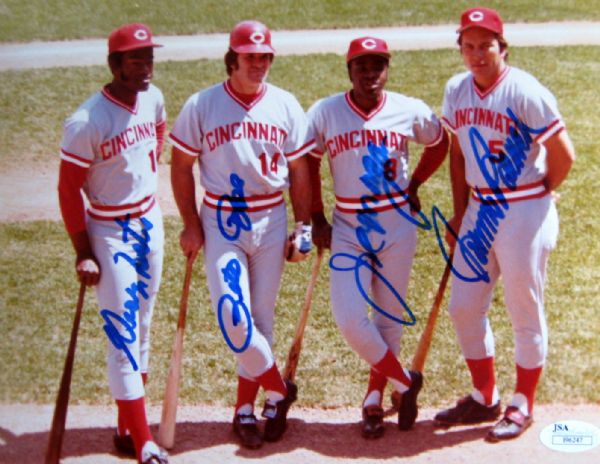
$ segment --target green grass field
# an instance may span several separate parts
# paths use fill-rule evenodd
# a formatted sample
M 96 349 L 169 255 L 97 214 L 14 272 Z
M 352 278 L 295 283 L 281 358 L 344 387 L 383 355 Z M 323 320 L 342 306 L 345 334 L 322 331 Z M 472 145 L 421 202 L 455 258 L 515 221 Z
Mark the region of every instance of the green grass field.
M 124 2 L 117 0 L 107 0 L 100 2 L 89 0 L 30 0 L 26 2 L 15 0 L 3 0 L 0 4 L 0 42 L 17 42 L 35 39 L 44 40 L 97 37 L 105 37 L 108 32 L 123 23 L 140 21 L 149 24 L 157 35 L 171 34 L 175 35 L 229 31 L 234 24 L 243 19 L 258 18 L 274 29 L 308 29 L 391 26 L 456 23 L 461 11 L 479 3 L 465 0 L 448 1 L 444 0 L 429 0 L 424 2 L 371 0 L 367 3 L 341 0 L 305 0 L 301 1 L 251 0 L 176 0 L 147 0 L 143 2 Z M 571 20 L 600 20 L 600 0 L 545 0 L 537 2 L 530 0 L 489 0 L 484 2 L 486 6 L 499 9 L 506 22 L 535 22 Z
M 596 313 L 600 303 L 597 281 L 600 276 L 600 224 L 596 217 L 595 193 L 599 192 L 600 143 L 594 132 L 600 124 L 600 87 L 596 80 L 600 61 L 600 47 L 566 47 L 549 49 L 521 48 L 511 50 L 511 63 L 535 73 L 556 95 L 579 156 L 560 193 L 561 236 L 558 247 L 551 257 L 546 302 L 550 334 L 550 354 L 538 396 L 540 402 L 597 402 L 600 394 L 596 376 L 600 368 L 600 323 Z M 78 289 L 73 270 L 74 256 L 61 223 L 39 222 L 0 225 L 0 370 L 0 402 L 53 402 L 58 388 Z M 56 162 L 63 118 L 110 77 L 104 67 L 0 72 L 0 110 L 1 170 L 21 165 L 30 168 Z M 307 328 L 297 378 L 300 388 L 299 404 L 317 406 L 358 405 L 363 396 L 369 369 L 346 345 L 338 333 L 330 313 L 326 270 L 323 266 Z M 201 263 L 196 264 L 185 341 L 184 370 L 180 395 L 182 403 L 233 404 L 235 382 L 233 357 L 222 338 L 210 306 Z M 176 322 L 184 265 L 177 243 L 180 224 L 177 218 L 166 219 L 166 264 L 154 320 L 149 401 L 158 404 L 162 397 Z M 456 51 L 394 52 L 388 89 L 420 97 L 439 111 L 445 81 L 463 67 Z M 331 55 L 276 58 L 270 80 L 294 92 L 305 108 L 318 98 L 349 87 L 342 57 Z M 426 368 L 426 385 L 420 398 L 423 405 L 449 404 L 471 387 L 448 315 L 442 311 Z M 104 363 L 104 336 L 92 291 L 87 294 L 73 378 L 72 401 L 82 403 L 110 403 Z M 407 301 L 418 317 L 418 325 L 406 329 L 400 360 L 409 364 L 444 266 L 431 233 L 421 233 Z M 156 64 L 155 83 L 164 90 L 171 122 L 186 97 L 199 88 L 221 80 L 224 74 L 221 61 Z M 275 351 L 283 366 L 307 283 L 311 262 L 286 267 L 277 309 Z M 507 399 L 514 385 L 513 347 L 511 330 L 499 290 L 495 295 L 491 316 L 497 342 L 498 374 L 500 390 Z M 451 214 L 447 162 L 422 190 L 422 203 L 428 209 L 434 204 Z

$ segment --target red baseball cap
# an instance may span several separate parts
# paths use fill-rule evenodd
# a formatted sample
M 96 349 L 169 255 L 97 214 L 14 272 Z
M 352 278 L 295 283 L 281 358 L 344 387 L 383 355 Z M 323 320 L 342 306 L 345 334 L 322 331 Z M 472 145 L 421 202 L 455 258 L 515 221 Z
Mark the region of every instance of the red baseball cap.
M 271 34 L 268 28 L 263 24 L 257 21 L 251 20 L 247 20 L 239 23 L 234 27 L 230 34 L 230 40 L 229 47 L 237 53 L 266 53 L 275 54 L 275 50 L 271 44 Z
M 460 28 L 456 31 L 460 34 L 465 30 L 472 27 L 480 27 L 491 31 L 499 35 L 503 35 L 503 22 L 498 12 L 492 9 L 481 7 L 476 7 L 464 11 L 461 16 L 461 23 Z
M 365 55 L 369 55 L 369 54 L 382 56 L 389 59 L 391 55 L 389 53 L 387 44 L 384 40 L 377 38 L 368 36 L 357 38 L 351 41 L 347 52 L 346 61 L 349 62 L 355 58 Z
M 149 27 L 140 23 L 133 23 L 124 25 L 112 31 L 108 40 L 108 53 L 110 54 L 114 52 L 124 52 L 141 48 L 152 47 L 162 47 L 162 45 L 154 43 L 153 40 L 152 33 Z

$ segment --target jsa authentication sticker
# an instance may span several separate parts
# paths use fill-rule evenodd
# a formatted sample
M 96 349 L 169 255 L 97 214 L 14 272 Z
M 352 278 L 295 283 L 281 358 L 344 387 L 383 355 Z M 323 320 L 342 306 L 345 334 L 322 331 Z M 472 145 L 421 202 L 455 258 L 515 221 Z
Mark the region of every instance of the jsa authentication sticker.
M 540 434 L 540 441 L 547 447 L 556 451 L 573 453 L 587 451 L 592 449 L 600 444 L 600 429 L 592 424 L 575 420 L 566 420 L 551 424 L 544 428 Z

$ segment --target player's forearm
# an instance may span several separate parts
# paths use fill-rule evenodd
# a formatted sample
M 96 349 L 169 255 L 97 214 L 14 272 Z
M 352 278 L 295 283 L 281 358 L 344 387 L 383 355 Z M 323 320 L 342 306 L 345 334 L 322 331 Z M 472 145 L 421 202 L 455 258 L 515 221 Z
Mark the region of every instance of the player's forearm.
M 565 129 L 549 139 L 545 144 L 547 151 L 547 173 L 544 182 L 545 186 L 548 191 L 556 190 L 566 178 L 570 170 L 575 159 L 575 149 Z
M 95 260 L 95 257 L 87 231 L 88 230 L 84 230 L 69 234 L 69 236 L 76 254 L 76 262 L 78 263 L 86 259 L 91 259 Z
M 193 171 L 193 164 L 194 160 L 186 154 L 179 152 L 174 149 L 172 154 L 171 175 L 171 183 L 175 201 L 185 226 L 198 225 L 199 221 L 199 217 L 196 203 L 195 182 Z
M 454 216 L 461 218 L 463 216 L 467 206 L 469 197 L 470 189 L 466 181 L 465 172 L 464 158 L 457 139 L 453 135 L 450 153 L 450 175 L 454 212 Z
M 322 186 L 320 174 L 320 168 L 321 160 L 309 155 L 307 158 L 309 173 L 312 199 L 311 204 L 311 216 L 313 221 L 323 218 L 324 220 L 324 207 L 322 199 Z
M 294 214 L 295 222 L 302 222 L 306 224 L 310 224 L 311 216 L 312 200 L 310 178 L 308 163 L 305 156 L 290 163 L 289 170 L 289 175 L 290 185 L 289 192 Z

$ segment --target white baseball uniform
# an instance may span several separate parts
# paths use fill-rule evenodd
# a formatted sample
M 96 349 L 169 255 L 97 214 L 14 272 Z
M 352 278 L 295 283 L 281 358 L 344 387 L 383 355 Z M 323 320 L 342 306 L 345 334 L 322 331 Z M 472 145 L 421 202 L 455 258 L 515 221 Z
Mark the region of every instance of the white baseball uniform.
M 462 224 L 454 257 L 454 271 L 449 309 L 465 359 L 481 359 L 494 356 L 494 339 L 487 315 L 495 285 L 501 273 L 503 279 L 505 303 L 513 325 L 516 364 L 530 370 L 544 365 L 547 351 L 547 330 L 544 312 L 543 293 L 547 261 L 550 252 L 555 246 L 558 234 L 558 218 L 554 203 L 542 182 L 546 172 L 546 151 L 542 143 L 565 127 L 554 96 L 531 75 L 513 67 L 507 67 L 493 86 L 483 93 L 477 88 L 470 72 L 462 73 L 450 79 L 446 87 L 443 106 L 443 122 L 458 138 L 464 158 L 466 180 L 472 191 Z
M 89 202 L 86 225 L 93 252 L 100 265 L 101 275 L 96 291 L 105 333 L 109 340 L 107 354 L 109 385 L 114 398 L 120 400 L 137 399 L 145 394 L 141 374 L 147 371 L 148 365 L 150 326 L 154 303 L 161 279 L 164 237 L 162 217 L 155 195 L 157 188 L 157 128 L 163 128 L 166 123 L 163 95 L 157 87 L 151 85 L 147 91 L 138 93 L 135 107 L 129 107 L 112 97 L 105 88 L 88 99 L 65 121 L 60 155 L 62 160 L 87 170 L 83 191 Z
M 305 113 L 293 95 L 271 84 L 264 84 L 260 94 L 248 105 L 235 96 L 228 80 L 192 95 L 184 105 L 169 136 L 173 145 L 188 155 L 198 157 L 200 166 L 200 182 L 205 191 L 201 214 L 205 242 L 204 246 L 206 272 L 213 305 L 226 341 L 237 357 L 239 376 L 254 379 L 271 367 L 274 361 L 271 345 L 275 302 L 283 269 L 287 222 L 283 191 L 288 188 L 288 162 L 304 156 L 314 145 L 307 141 L 307 127 Z
M 407 192 L 409 180 L 409 161 L 408 142 L 412 141 L 431 147 L 441 141 L 443 130 L 440 121 L 423 101 L 385 90 L 382 103 L 367 115 L 354 104 L 349 93 L 340 93 L 316 102 L 308 111 L 310 137 L 314 136 L 317 146 L 310 154 L 321 159 L 327 151 L 336 201 L 333 217 L 330 269 L 330 289 L 333 315 L 342 333 L 352 348 L 372 366 L 381 360 L 388 349 L 395 355 L 399 354 L 402 325 L 414 323 L 412 315 L 401 302 L 405 299 L 417 238 L 416 225 L 410 221 L 410 208 L 402 192 Z M 368 303 L 375 308 L 371 321 L 368 314 Z M 355 265 L 362 260 L 369 265 Z M 357 277 L 354 267 L 360 268 Z

